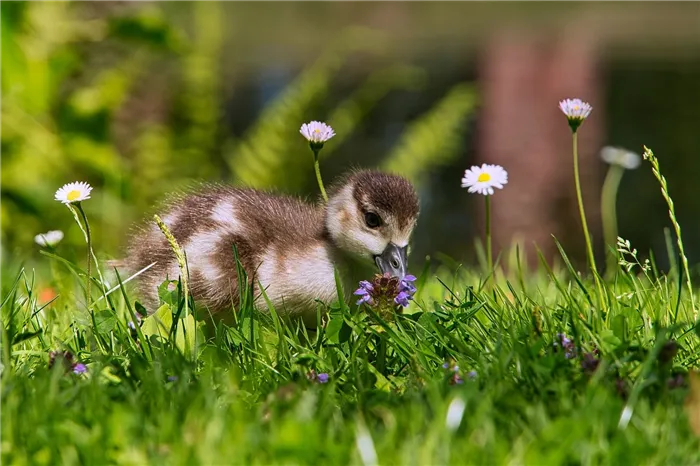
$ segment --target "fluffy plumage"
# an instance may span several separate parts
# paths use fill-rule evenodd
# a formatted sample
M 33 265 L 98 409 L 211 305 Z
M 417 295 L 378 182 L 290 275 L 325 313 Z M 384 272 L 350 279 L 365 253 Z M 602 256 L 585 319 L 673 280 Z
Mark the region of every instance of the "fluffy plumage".
M 253 287 L 254 295 L 260 297 L 260 284 L 278 312 L 289 315 L 301 315 L 308 325 L 315 325 L 317 302 L 329 303 L 337 299 L 334 271 L 336 266 L 345 282 L 345 292 L 350 293 L 358 280 L 370 276 L 374 258 L 385 250 L 390 243 L 403 247 L 407 244 L 418 216 L 418 203 L 416 193 L 408 181 L 400 177 L 373 171 L 358 171 L 351 173 L 330 188 L 328 206 L 311 204 L 294 197 L 225 186 L 206 186 L 194 192 L 172 198 L 161 211 L 161 217 L 187 255 L 191 290 L 196 302 L 214 314 L 229 313 L 238 306 L 239 296 L 234 247 Z M 155 224 L 150 224 L 140 229 L 132 236 L 128 250 L 128 265 L 131 272 L 140 270 L 152 263 L 157 263 L 140 276 L 139 290 L 142 299 L 151 312 L 158 306 L 157 288 L 166 278 L 177 279 L 179 272 L 175 258 L 166 240 Z M 380 225 L 369 228 L 365 222 L 368 211 L 376 214 L 381 221 Z M 258 298 L 257 307 L 265 307 L 264 299 Z

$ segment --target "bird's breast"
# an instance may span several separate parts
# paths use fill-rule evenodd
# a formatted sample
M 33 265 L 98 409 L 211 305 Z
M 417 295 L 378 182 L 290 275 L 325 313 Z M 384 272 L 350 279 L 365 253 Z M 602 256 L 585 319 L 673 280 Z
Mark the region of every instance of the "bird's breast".
M 287 314 L 307 314 L 315 319 L 318 301 L 328 304 L 338 299 L 336 289 L 334 274 L 334 266 L 326 246 L 321 243 L 307 248 L 274 246 L 264 252 L 257 274 L 260 284 L 266 295 L 275 307 L 276 311 Z

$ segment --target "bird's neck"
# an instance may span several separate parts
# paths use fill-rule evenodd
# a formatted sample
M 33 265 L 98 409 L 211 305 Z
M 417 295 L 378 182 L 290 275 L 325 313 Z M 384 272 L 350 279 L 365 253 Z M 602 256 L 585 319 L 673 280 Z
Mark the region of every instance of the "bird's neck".
M 365 259 L 360 258 L 335 246 L 329 237 L 326 242 L 330 245 L 329 256 L 340 277 L 346 301 L 352 300 L 353 293 L 358 287 L 359 280 L 370 280 L 377 272 L 376 268 L 373 263 Z M 328 234 L 327 230 L 324 234 Z
M 351 300 L 353 292 L 359 287 L 358 283 L 362 280 L 371 280 L 375 273 L 377 273 L 376 268 L 372 263 L 365 260 L 362 260 L 337 248 L 334 248 L 333 261 L 341 279 L 346 300 Z

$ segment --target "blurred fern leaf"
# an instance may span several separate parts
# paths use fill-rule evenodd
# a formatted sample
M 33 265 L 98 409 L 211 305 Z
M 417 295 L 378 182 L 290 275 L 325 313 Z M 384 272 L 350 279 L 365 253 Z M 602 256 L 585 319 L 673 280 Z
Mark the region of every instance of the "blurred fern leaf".
M 335 129 L 336 135 L 331 145 L 320 154 L 326 157 L 347 138 L 349 137 L 353 130 L 376 104 L 390 91 L 396 89 L 418 89 L 424 84 L 426 72 L 418 67 L 402 65 L 392 65 L 371 74 L 367 80 L 349 97 L 340 103 L 328 118 L 329 124 Z
M 284 189 L 298 188 L 304 182 L 304 177 L 291 176 L 290 170 L 299 174 L 299 168 L 310 161 L 310 155 L 298 131 L 302 123 L 312 118 L 308 112 L 327 97 L 331 80 L 339 70 L 348 55 L 355 50 L 374 51 L 382 46 L 381 36 L 362 28 L 348 30 L 310 67 L 285 89 L 271 104 L 267 105 L 254 125 L 247 133 L 243 140 L 230 144 L 225 156 L 233 178 L 237 181 L 245 181 L 246 185 L 261 188 L 274 187 Z
M 429 111 L 416 120 L 405 130 L 396 146 L 382 164 L 382 170 L 399 173 L 416 182 L 421 175 L 434 167 L 448 164 L 458 153 L 466 127 L 467 118 L 474 112 L 477 104 L 476 90 L 473 84 L 463 83 L 455 86 Z

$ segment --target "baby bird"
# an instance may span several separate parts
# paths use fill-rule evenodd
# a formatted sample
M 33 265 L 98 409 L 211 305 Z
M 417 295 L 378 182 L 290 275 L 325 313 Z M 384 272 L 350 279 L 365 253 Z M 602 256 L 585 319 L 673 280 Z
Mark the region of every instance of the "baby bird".
M 334 267 L 339 270 L 347 300 L 359 281 L 370 277 L 373 263 L 382 272 L 403 278 L 407 270 L 407 247 L 419 213 L 417 194 L 409 181 L 402 177 L 369 170 L 352 172 L 329 189 L 329 203 L 314 205 L 294 197 L 271 194 L 255 190 L 220 186 L 211 186 L 171 200 L 160 215 L 186 254 L 192 295 L 198 307 L 205 307 L 214 317 L 227 319 L 239 303 L 239 287 L 234 249 L 253 289 L 257 308 L 266 308 L 266 301 L 261 296 L 261 287 L 277 312 L 282 315 L 301 317 L 307 326 L 315 327 L 318 301 L 328 304 L 337 299 Z M 127 263 L 132 273 L 156 263 L 139 276 L 139 294 L 151 313 L 158 305 L 157 287 L 166 279 L 177 280 L 179 273 L 177 262 L 168 242 L 156 224 L 141 229 L 130 240 Z

